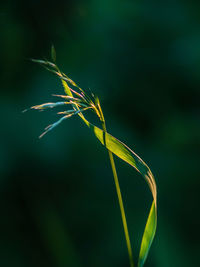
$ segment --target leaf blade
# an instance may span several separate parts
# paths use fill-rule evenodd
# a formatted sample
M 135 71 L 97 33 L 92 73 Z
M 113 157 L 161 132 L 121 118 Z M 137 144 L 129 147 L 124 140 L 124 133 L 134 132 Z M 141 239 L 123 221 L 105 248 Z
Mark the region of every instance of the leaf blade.
M 82 118 L 86 124 L 93 132 L 99 141 L 109 150 L 118 157 L 133 167 L 143 176 L 150 188 L 153 198 L 152 206 L 151 207 L 146 224 L 142 239 L 140 250 L 138 263 L 138 267 L 142 267 L 144 264 L 148 255 L 151 246 L 155 235 L 157 224 L 157 192 L 156 183 L 152 173 L 150 169 L 144 161 L 134 152 L 130 148 L 120 141 L 111 135 L 92 124 L 83 117 Z
M 144 232 L 142 239 L 139 256 L 138 263 L 138 267 L 142 267 L 143 266 L 145 262 L 150 248 L 154 238 L 156 230 L 157 224 L 157 214 L 156 209 L 155 202 L 153 201 L 146 224 Z

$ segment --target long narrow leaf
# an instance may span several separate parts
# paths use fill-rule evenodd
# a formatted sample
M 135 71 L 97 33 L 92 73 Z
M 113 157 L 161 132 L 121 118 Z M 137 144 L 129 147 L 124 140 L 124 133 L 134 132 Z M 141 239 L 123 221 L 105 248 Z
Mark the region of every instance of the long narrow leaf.
M 146 164 L 140 157 L 124 144 L 120 141 L 111 135 L 102 131 L 101 129 L 93 125 L 84 118 L 82 118 L 89 128 L 93 131 L 95 135 L 103 145 L 106 145 L 106 148 L 110 150 L 114 154 L 129 164 L 137 170 L 144 178 L 149 186 L 153 197 L 153 201 L 152 205 L 147 221 L 145 229 L 142 240 L 139 257 L 138 267 L 142 267 L 146 259 L 153 240 L 155 235 L 157 223 L 157 200 L 156 202 L 157 195 L 156 184 L 153 176 L 149 168 Z
M 111 135 L 99 128 L 92 124 L 87 120 L 80 111 L 79 115 L 85 123 L 93 132 L 99 141 L 109 150 L 114 154 L 129 164 L 133 167 L 143 176 L 147 183 L 151 191 L 153 198 L 152 205 L 148 217 L 142 240 L 140 250 L 138 263 L 138 267 L 142 267 L 146 259 L 155 235 L 157 224 L 157 192 L 155 180 L 152 173 L 150 169 L 144 161 L 134 152 L 130 148 L 120 141 Z M 66 82 L 62 81 L 65 91 L 68 95 L 73 96 Z
M 149 250 L 154 238 L 156 230 L 157 224 L 157 213 L 155 203 L 153 200 L 151 208 L 147 221 L 143 236 L 142 240 L 141 245 L 138 262 L 138 267 L 142 267 L 143 266 L 148 254 Z

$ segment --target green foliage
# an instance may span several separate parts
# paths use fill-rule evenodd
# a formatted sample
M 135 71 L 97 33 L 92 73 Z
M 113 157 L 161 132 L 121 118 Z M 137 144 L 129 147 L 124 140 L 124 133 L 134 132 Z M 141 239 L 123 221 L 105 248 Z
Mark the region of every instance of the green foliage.
M 90 95 L 86 93 L 73 81 L 66 75 L 60 71 L 58 67 L 54 64 L 56 60 L 56 53 L 54 48 L 52 45 L 51 51 L 51 55 L 54 63 L 43 60 L 32 60 L 33 62 L 37 62 L 56 75 L 61 79 L 64 89 L 66 95 L 55 95 L 55 96 L 66 100 L 65 102 L 47 103 L 30 107 L 33 109 L 41 110 L 54 107 L 71 105 L 72 109 L 59 112 L 57 114 L 65 114 L 56 122 L 46 127 L 44 132 L 40 136 L 41 138 L 45 134 L 53 129 L 57 126 L 64 120 L 74 115 L 78 115 L 91 130 L 97 138 L 108 151 L 109 155 L 116 187 L 120 207 L 124 230 L 130 261 L 130 266 L 133 267 L 134 265 L 131 246 L 123 203 L 119 184 L 113 156 L 113 154 L 115 155 L 133 167 L 143 176 L 151 191 L 153 200 L 146 224 L 142 239 L 138 262 L 138 267 L 142 267 L 144 264 L 155 235 L 157 223 L 157 193 L 155 180 L 150 169 L 144 161 L 134 152 L 130 148 L 107 132 L 104 116 L 101 107 L 99 99 L 91 93 Z M 82 113 L 87 110 L 90 110 L 96 114 L 102 125 L 102 129 L 90 123 Z

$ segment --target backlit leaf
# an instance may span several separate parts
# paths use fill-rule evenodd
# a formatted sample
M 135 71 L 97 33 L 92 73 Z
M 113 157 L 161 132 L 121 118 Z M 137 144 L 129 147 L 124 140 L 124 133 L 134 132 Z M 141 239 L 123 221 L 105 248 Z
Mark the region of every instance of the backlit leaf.
M 111 135 L 105 132 L 99 128 L 93 125 L 89 122 L 83 117 L 82 118 L 87 126 L 92 130 L 95 135 L 104 146 L 114 154 L 129 164 L 133 167 L 143 176 L 150 188 L 153 198 L 152 206 L 151 207 L 142 239 L 138 263 L 138 267 L 142 267 L 146 259 L 153 240 L 155 235 L 157 224 L 157 193 L 156 184 L 153 175 L 151 171 L 145 162 L 135 153 L 128 147 L 120 141 Z

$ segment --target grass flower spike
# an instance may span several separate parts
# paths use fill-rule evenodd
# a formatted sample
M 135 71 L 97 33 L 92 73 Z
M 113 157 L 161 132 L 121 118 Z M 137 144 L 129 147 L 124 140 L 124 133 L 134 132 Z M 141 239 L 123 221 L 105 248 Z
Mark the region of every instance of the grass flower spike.
M 56 53 L 53 46 L 51 51 L 52 57 L 52 62 L 45 60 L 39 60 L 33 59 L 32 61 L 40 64 L 48 70 L 56 75 L 61 81 L 63 85 L 65 94 L 63 95 L 53 95 L 56 97 L 61 99 L 59 102 L 42 104 L 31 107 L 30 109 L 39 110 L 50 109 L 58 107 L 63 107 L 63 111 L 56 113 L 62 116 L 60 119 L 52 124 L 46 127 L 44 132 L 39 136 L 42 137 L 47 133 L 52 130 L 62 122 L 67 119 L 77 114 L 92 131 L 96 137 L 102 144 L 107 149 L 115 183 L 124 231 L 125 238 L 131 267 L 142 267 L 145 262 L 155 235 L 157 223 L 157 192 L 155 180 L 150 169 L 144 161 L 134 152 L 130 148 L 107 132 L 106 124 L 100 103 L 99 98 L 92 93 L 88 94 L 78 86 L 78 85 L 59 69 L 55 62 L 56 60 Z M 129 234 L 123 202 L 115 164 L 114 159 L 114 155 L 118 157 L 136 169 L 145 179 L 150 189 L 153 199 L 141 242 L 139 255 L 136 266 L 133 259 L 131 243 Z M 97 115 L 97 119 L 101 122 L 102 129 L 90 123 L 83 114 L 84 112 L 89 110 L 93 112 Z

